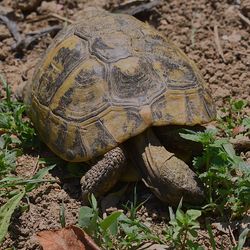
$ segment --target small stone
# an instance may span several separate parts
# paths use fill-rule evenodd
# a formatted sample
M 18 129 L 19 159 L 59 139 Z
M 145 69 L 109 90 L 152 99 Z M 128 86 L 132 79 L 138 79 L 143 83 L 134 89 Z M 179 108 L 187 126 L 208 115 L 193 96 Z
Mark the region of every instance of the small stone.
M 41 202 L 42 198 L 40 196 L 36 198 L 35 203 L 39 204 Z
M 224 98 L 231 95 L 230 90 L 226 88 L 224 88 L 218 87 L 215 93 L 213 94 L 217 97 L 221 97 Z
M 0 23 L 0 41 L 2 41 L 7 38 L 11 37 L 11 35 L 9 31 L 5 25 L 1 25 Z
M 166 19 L 162 19 L 160 22 L 161 25 L 167 25 L 168 24 Z
M 0 43 L 0 60 L 3 61 L 7 58 L 9 50 L 8 47 L 6 47 L 1 41 Z
M 228 41 L 232 42 L 233 43 L 238 43 L 241 39 L 242 38 L 240 34 L 239 35 L 236 31 L 232 31 L 234 32 L 229 36 L 228 37 Z
M 22 230 L 20 232 L 23 237 L 29 236 L 30 230 L 27 228 L 22 228 Z
M 37 8 L 40 4 L 42 0 L 32 0 L 28 1 L 24 0 L 17 0 L 17 4 L 16 2 L 17 8 L 18 8 L 23 11 L 33 11 L 37 9 Z
M 1 6 L 0 11 L 0 15 L 6 15 L 13 12 L 15 11 L 10 7 L 5 6 Z

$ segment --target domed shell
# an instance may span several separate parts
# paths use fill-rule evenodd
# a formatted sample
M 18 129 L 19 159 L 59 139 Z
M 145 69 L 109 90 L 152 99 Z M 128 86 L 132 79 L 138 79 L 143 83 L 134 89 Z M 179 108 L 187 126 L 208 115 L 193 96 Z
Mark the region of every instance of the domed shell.
M 103 154 L 128 139 L 142 132 L 150 126 L 175 125 L 194 125 L 208 122 L 215 118 L 215 111 L 214 104 L 207 85 L 204 81 L 195 65 L 182 51 L 155 29 L 131 16 L 119 14 L 111 14 L 107 12 L 102 12 L 95 16 L 87 17 L 76 24 L 67 27 L 58 34 L 37 66 L 34 75 L 30 92 L 30 116 L 42 139 L 56 154 L 66 160 L 79 162 L 88 160 L 99 155 Z

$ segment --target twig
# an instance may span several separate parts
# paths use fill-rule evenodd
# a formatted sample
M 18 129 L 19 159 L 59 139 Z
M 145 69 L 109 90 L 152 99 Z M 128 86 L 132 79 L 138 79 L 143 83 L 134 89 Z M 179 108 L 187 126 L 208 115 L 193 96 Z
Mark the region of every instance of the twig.
M 58 19 L 68 23 L 72 24 L 75 22 L 69 19 L 59 15 L 55 13 L 50 13 L 47 15 Z
M 39 162 L 40 156 L 38 155 L 33 169 L 31 177 L 32 176 L 37 172 L 37 171 L 39 164 Z
M 229 224 L 228 228 L 232 241 L 234 246 L 238 245 L 237 244 L 234 236 L 230 225 Z
M 233 53 L 238 54 L 244 55 L 247 56 L 250 54 L 250 49 L 248 52 L 248 50 L 245 52 L 237 50 L 231 50 Z
M 5 24 L 12 35 L 16 41 L 16 43 L 19 43 L 22 39 L 20 34 L 18 30 L 18 27 L 15 21 L 11 20 L 6 16 L 2 15 L 0 15 L 0 18 L 4 24 Z
M 238 11 L 238 16 L 245 22 L 249 25 L 250 25 L 250 20 L 242 14 L 239 12 Z
M 32 37 L 33 36 L 28 36 L 22 39 L 18 42 L 14 44 L 11 46 L 12 50 L 16 51 L 20 51 L 19 52 L 24 50 L 28 48 L 31 44 L 35 42 L 37 38 L 36 36 Z
M 44 20 L 48 20 L 46 19 L 50 18 L 49 15 L 43 15 L 36 18 L 33 18 L 29 20 L 27 20 L 27 23 L 32 23 L 39 22 Z
M 35 31 L 33 31 L 26 34 L 29 35 L 44 35 L 48 33 L 51 33 L 56 32 L 56 33 L 62 29 L 64 27 L 61 25 L 53 25 L 55 26 L 48 27 Z
M 74 21 L 67 18 L 61 16 L 55 13 L 50 13 L 39 17 L 35 19 L 27 20 L 28 23 L 41 22 L 39 21 L 48 20 L 50 18 L 55 18 L 65 22 L 67 22 L 71 24 L 75 23 L 74 22 Z
M 47 34 L 50 33 L 56 32 L 56 33 L 61 30 L 63 26 L 61 25 L 56 25 L 51 27 L 50 27 L 36 31 L 31 32 L 26 35 L 25 38 L 22 39 L 18 42 L 12 46 L 12 49 L 16 51 L 21 51 L 28 48 L 30 46 L 35 43 L 38 39 Z
M 214 33 L 215 43 L 219 54 L 222 58 L 225 63 L 226 61 L 224 57 L 223 51 L 221 46 L 218 32 L 218 27 L 216 23 L 214 26 Z
M 155 7 L 161 3 L 162 3 L 162 0 L 154 0 L 146 3 L 141 1 L 132 1 L 122 4 L 121 4 L 113 9 L 112 12 L 117 13 L 122 13 L 132 15 L 136 15 L 143 12 L 148 11 Z

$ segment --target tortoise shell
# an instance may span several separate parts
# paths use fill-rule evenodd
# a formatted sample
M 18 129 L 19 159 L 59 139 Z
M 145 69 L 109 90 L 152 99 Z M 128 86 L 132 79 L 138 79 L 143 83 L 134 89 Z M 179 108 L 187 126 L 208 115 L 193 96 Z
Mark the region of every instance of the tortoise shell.
M 178 48 L 164 36 L 153 28 L 131 16 L 120 14 L 111 14 L 107 12 L 102 12 L 96 16 L 86 17 L 76 24 L 67 27 L 58 34 L 37 66 L 33 78 L 29 96 L 29 101 L 31 105 L 30 116 L 42 139 L 57 155 L 66 160 L 75 162 L 86 161 L 99 155 L 103 154 L 128 139 L 142 132 L 150 126 L 177 125 L 192 125 L 210 122 L 215 116 L 214 104 L 207 85 L 202 78 L 199 71 L 192 61 Z

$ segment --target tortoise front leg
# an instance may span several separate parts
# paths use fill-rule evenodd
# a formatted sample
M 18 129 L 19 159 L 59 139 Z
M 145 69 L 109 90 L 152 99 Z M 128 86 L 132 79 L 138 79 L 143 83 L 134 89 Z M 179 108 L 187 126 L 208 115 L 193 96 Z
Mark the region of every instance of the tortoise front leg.
M 110 151 L 105 154 L 104 157 L 93 166 L 91 168 L 81 179 L 81 186 L 83 202 L 88 202 L 88 195 L 92 193 L 97 197 L 102 195 L 109 191 L 117 182 L 119 180 L 122 170 L 126 167 L 127 160 L 123 150 L 121 147 L 116 147 Z
M 177 205 L 182 197 L 184 202 L 195 204 L 202 203 L 204 196 L 202 188 L 195 173 L 192 171 L 186 163 L 178 158 L 172 153 L 168 152 L 165 147 L 163 147 L 158 139 L 155 135 L 151 128 L 132 139 L 129 143 L 128 147 L 133 149 L 129 151 L 135 163 L 139 167 L 144 182 L 159 199 L 172 205 Z

